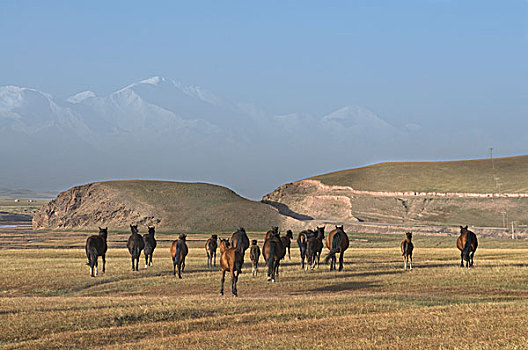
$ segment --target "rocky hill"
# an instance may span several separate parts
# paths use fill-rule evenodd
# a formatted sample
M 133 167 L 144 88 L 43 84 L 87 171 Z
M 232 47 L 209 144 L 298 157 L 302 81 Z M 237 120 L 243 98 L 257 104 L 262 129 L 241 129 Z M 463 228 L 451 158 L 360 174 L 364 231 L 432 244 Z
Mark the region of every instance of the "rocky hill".
M 385 163 L 327 174 L 287 184 L 264 196 L 262 201 L 275 206 L 282 212 L 294 213 L 298 216 L 326 222 L 346 222 L 351 223 L 359 221 L 370 222 L 454 225 L 463 224 L 498 227 L 509 226 L 513 220 L 516 225 L 528 225 L 528 156 L 495 159 L 492 164 L 490 159 L 452 162 Z
M 94 183 L 75 187 L 59 194 L 54 200 L 43 206 L 33 219 L 33 228 L 38 229 L 85 229 L 94 230 L 99 226 L 108 226 L 113 229 L 128 229 L 128 224 L 154 225 L 161 231 L 175 231 L 198 232 L 208 231 L 228 232 L 242 226 L 249 230 L 266 230 L 273 225 L 294 227 L 300 224 L 297 220 L 280 214 L 277 209 L 265 204 L 245 199 L 225 187 L 202 183 L 186 183 L 162 181 L 135 181 L 115 181 Z

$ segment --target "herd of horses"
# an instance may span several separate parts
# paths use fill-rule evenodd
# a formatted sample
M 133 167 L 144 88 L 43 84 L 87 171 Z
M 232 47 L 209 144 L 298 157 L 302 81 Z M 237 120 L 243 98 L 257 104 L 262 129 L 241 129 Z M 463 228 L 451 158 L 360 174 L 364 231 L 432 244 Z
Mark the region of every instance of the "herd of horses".
M 244 228 L 239 228 L 229 239 L 221 238 L 218 243 L 218 235 L 214 234 L 207 240 L 205 247 L 207 258 L 207 267 L 212 268 L 216 266 L 216 250 L 220 249 L 221 285 L 220 294 L 224 293 L 225 273 L 230 272 L 232 295 L 237 296 L 237 282 L 242 269 L 246 250 L 250 248 L 250 259 L 252 263 L 252 275 L 257 277 L 259 259 L 262 254 L 267 267 L 267 280 L 273 282 L 278 279 L 281 260 L 285 259 L 286 255 L 291 259 L 290 249 L 293 238 L 293 232 L 289 229 L 284 236 L 280 235 L 279 228 L 275 226 L 267 232 L 261 250 L 256 239 L 251 242 Z M 298 234 L 297 241 L 301 258 L 301 268 L 306 270 L 318 268 L 324 244 L 329 251 L 324 260 L 325 265 L 329 262 L 330 270 L 343 270 L 344 252 L 348 249 L 350 241 L 342 225 L 336 227 L 325 236 L 325 227 L 318 227 L 313 230 L 303 230 Z M 156 247 L 155 228 L 148 225 L 148 233 L 142 236 L 138 232 L 137 225 L 130 225 L 131 234 L 127 242 L 127 247 L 131 256 L 132 270 L 137 272 L 140 256 L 143 250 L 145 258 L 145 269 L 152 265 L 152 257 Z M 105 272 L 108 229 L 99 227 L 99 234 L 87 238 L 85 249 L 91 276 L 95 277 L 98 273 L 98 256 L 102 258 L 102 271 Z M 466 227 L 460 226 L 460 235 L 457 240 L 457 247 L 461 252 L 461 261 L 460 266 L 469 268 L 473 266 L 473 256 L 479 244 L 476 235 Z M 177 240 L 173 241 L 170 251 L 173 262 L 173 275 L 182 278 L 181 274 L 185 268 L 185 259 L 189 251 L 186 241 L 186 234 L 180 234 Z M 407 232 L 405 239 L 401 241 L 400 247 L 404 263 L 404 269 L 412 270 L 412 256 L 414 248 L 412 241 L 412 232 Z M 339 267 L 335 266 L 339 260 Z

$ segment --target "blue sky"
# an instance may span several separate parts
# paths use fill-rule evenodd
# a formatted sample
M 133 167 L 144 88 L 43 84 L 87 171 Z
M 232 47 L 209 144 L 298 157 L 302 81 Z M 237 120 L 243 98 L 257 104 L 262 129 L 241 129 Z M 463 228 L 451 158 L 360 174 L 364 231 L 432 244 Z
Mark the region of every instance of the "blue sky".
M 459 147 L 443 152 L 434 152 L 443 144 L 425 144 L 422 151 L 402 152 L 397 159 L 378 154 L 370 160 L 447 159 L 485 157 L 490 146 L 499 155 L 528 154 L 528 141 L 524 141 L 524 131 L 528 126 L 528 1 L 377 0 L 359 1 L 46 1 L 0 0 L 0 85 L 16 85 L 36 88 L 63 99 L 82 90 L 92 90 L 101 95 L 107 94 L 132 82 L 158 75 L 206 88 L 234 101 L 252 103 L 276 114 L 303 112 L 324 115 L 346 105 L 364 105 L 390 124 L 400 127 L 412 123 L 421 125 L 429 134 L 440 133 L 453 136 L 456 143 L 465 134 L 475 137 L 483 135 L 478 148 L 464 153 L 464 147 L 473 140 L 462 140 Z
M 346 104 L 365 104 L 390 121 L 427 121 L 458 108 L 472 122 L 480 115 L 487 119 L 505 108 L 508 114 L 526 114 L 526 104 L 520 107 L 521 99 L 526 100 L 527 84 L 528 3 L 524 1 L 292 1 L 249 2 L 245 1 L 88 1 L 4 1 L 0 2 L 0 41 L 3 53 L 0 57 L 0 83 L 35 87 L 63 97 L 85 89 L 106 93 L 134 81 L 158 74 L 207 88 L 234 99 L 257 103 L 277 113 L 297 111 L 325 113 Z

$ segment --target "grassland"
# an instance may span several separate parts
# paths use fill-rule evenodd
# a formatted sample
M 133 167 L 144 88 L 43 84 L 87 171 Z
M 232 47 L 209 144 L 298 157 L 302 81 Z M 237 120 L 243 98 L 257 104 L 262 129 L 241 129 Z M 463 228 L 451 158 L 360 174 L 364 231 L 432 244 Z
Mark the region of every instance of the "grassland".
M 488 159 L 436 162 L 393 162 L 376 164 L 365 167 L 335 172 L 312 177 L 328 185 L 338 185 L 349 186 L 358 190 L 381 191 L 401 191 L 493 193 L 499 192 L 498 182 L 502 193 L 520 193 L 528 192 L 528 156 L 517 156 L 519 157 L 497 158 L 492 161 Z
M 307 272 L 300 270 L 298 250 L 292 249 L 292 260 L 284 262 L 278 283 L 267 283 L 263 274 L 254 279 L 247 264 L 239 281 L 239 298 L 219 295 L 219 272 L 206 270 L 203 247 L 206 234 L 189 235 L 190 253 L 182 281 L 172 277 L 168 247 L 176 233 L 158 234 L 159 246 L 155 253 L 153 267 L 132 273 L 128 253 L 125 248 L 126 234 L 110 234 L 110 247 L 106 274 L 90 279 L 83 248 L 86 233 L 46 233 L 21 230 L 0 232 L 0 259 L 3 263 L 0 279 L 0 347 L 7 349 L 88 348 L 186 348 L 209 349 L 225 348 L 252 349 L 265 347 L 283 349 L 300 348 L 401 349 L 421 348 L 466 349 L 525 349 L 528 343 L 528 241 L 482 239 L 475 257 L 475 267 L 469 270 L 458 268 L 459 254 L 454 245 L 455 237 L 415 236 L 415 270 L 404 272 L 398 248 L 401 235 L 351 234 L 351 247 L 345 255 L 345 271 L 329 272 L 326 266 Z M 250 233 L 250 237 L 262 239 L 262 233 Z

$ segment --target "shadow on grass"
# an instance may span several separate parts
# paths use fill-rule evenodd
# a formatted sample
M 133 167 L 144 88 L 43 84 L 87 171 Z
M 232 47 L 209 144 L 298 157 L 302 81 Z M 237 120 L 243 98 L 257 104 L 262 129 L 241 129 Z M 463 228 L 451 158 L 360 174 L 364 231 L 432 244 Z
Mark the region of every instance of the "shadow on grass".
M 350 282 L 339 283 L 321 287 L 316 288 L 307 290 L 307 291 L 312 292 L 318 292 L 318 293 L 348 291 L 354 290 L 374 288 L 379 286 L 379 284 L 371 282 L 364 282 L 348 281 Z

